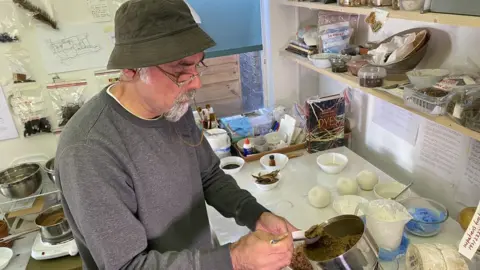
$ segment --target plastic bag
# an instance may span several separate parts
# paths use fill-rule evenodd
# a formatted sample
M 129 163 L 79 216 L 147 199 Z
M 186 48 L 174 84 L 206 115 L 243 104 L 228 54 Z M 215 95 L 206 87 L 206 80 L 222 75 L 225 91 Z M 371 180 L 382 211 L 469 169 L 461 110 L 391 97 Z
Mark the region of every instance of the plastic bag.
M 48 111 L 42 94 L 42 90 L 39 85 L 34 83 L 35 84 L 30 84 L 16 85 L 12 86 L 12 89 L 8 99 L 13 112 L 20 120 L 24 126 L 24 136 L 26 137 L 40 133 L 51 133 L 51 125 L 48 119 Z
M 32 75 L 30 59 L 30 55 L 28 51 L 20 46 L 19 44 L 15 44 L 11 49 L 6 52 L 5 56 L 8 62 L 8 66 L 11 72 L 12 76 L 6 80 L 6 78 L 1 81 L 4 85 L 9 84 L 12 82 L 15 84 L 20 83 L 35 82 Z
M 48 26 L 53 29 L 58 29 L 57 23 L 53 16 L 53 11 L 52 6 L 49 1 L 45 0 L 12 0 L 16 5 L 16 11 L 18 15 L 19 20 L 25 28 L 31 26 L 35 23 L 39 23 Z
M 84 100 L 83 93 L 87 86 L 87 83 L 84 79 L 79 81 L 70 81 L 58 83 L 48 84 L 47 87 L 50 96 L 52 100 L 52 104 L 56 114 L 57 118 L 57 124 L 59 128 L 64 127 L 67 123 L 80 108 L 84 104 Z
M 346 48 L 350 43 L 350 41 L 354 33 L 354 27 L 356 27 L 358 23 L 358 15 L 347 14 L 333 13 L 329 13 L 319 12 L 318 31 L 318 35 L 320 40 L 319 44 L 323 52 L 328 53 L 339 53 Z
M 10 2 L 0 2 L 0 43 L 6 43 L 15 42 L 19 40 L 19 29 L 17 25 L 18 21 L 16 15 L 14 4 Z
M 118 81 L 119 81 L 121 75 L 121 71 L 119 70 L 105 70 L 101 71 L 96 71 L 94 74 L 97 81 L 99 87 L 102 89 L 109 85 Z

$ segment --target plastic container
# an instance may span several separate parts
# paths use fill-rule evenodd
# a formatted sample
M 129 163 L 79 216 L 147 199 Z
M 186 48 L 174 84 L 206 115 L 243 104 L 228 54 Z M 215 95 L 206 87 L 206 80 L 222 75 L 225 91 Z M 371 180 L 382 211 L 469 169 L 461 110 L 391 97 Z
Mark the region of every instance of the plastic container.
M 416 11 L 421 10 L 424 5 L 424 0 L 399 0 L 400 2 L 400 7 L 402 10 L 411 11 Z
M 348 71 L 348 68 L 346 64 L 350 59 L 348 57 L 338 56 L 333 56 L 329 58 L 330 62 L 331 62 L 332 72 L 337 73 L 344 73 Z
M 480 132 L 480 86 L 476 85 L 467 86 L 457 89 L 451 96 L 448 103 L 447 108 L 447 112 L 450 118 L 451 118 L 458 123 L 470 129 Z
M 392 200 L 386 200 L 376 200 L 372 201 L 367 205 L 360 204 L 360 209 L 366 213 L 366 225 L 379 247 L 390 251 L 395 250 L 398 248 L 401 242 L 404 231 L 405 224 L 412 218 L 405 207 L 401 204 Z
M 416 197 L 418 198 L 410 198 L 403 201 L 402 203 L 408 211 L 412 217 L 405 227 L 408 232 L 414 235 L 422 237 L 429 237 L 437 235 L 441 230 L 444 223 L 449 217 L 449 213 L 446 207 L 439 203 L 435 201 L 430 199 L 422 198 Z
M 368 4 L 368 0 L 338 0 L 338 5 L 352 7 L 363 6 L 367 6 Z
M 364 60 L 352 60 L 348 62 L 347 63 L 348 70 L 352 75 L 357 76 L 360 69 L 364 66 L 368 64 L 368 61 Z
M 439 89 L 433 88 L 426 88 L 417 90 L 413 85 L 406 85 L 404 88 L 404 104 L 418 111 L 432 115 L 442 115 L 446 113 L 447 105 L 449 99 L 450 93 Z
M 363 66 L 358 72 L 359 82 L 360 86 L 373 88 L 374 87 L 379 87 L 383 85 L 384 80 L 387 75 L 387 73 L 386 69 L 382 67 L 370 66 Z

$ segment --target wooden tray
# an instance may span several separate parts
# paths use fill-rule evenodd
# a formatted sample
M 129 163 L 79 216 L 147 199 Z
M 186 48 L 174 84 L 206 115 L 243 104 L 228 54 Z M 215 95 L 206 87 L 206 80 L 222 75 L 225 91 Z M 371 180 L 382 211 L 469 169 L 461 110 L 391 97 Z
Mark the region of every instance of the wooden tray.
M 260 159 L 263 156 L 268 154 L 277 153 L 281 153 L 283 154 L 293 152 L 307 148 L 306 147 L 306 143 L 302 143 L 302 144 L 293 145 L 283 148 L 255 154 L 250 155 L 246 157 L 243 154 L 243 152 L 241 148 L 240 150 L 236 144 L 234 144 L 234 147 L 236 151 L 237 151 L 239 156 L 247 162 L 255 161 Z

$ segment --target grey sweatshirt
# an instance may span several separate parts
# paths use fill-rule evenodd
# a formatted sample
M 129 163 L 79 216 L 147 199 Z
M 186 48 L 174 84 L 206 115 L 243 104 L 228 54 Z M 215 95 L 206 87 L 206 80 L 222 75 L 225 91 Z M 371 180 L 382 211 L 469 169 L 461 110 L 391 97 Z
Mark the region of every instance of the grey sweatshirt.
M 81 255 L 85 269 L 232 269 L 228 245 L 213 249 L 205 201 L 226 217 L 234 218 L 238 224 L 248 226 L 252 231 L 260 215 L 266 211 L 247 191 L 240 189 L 232 177 L 224 174 L 219 167 L 219 161 L 205 139 L 198 147 L 187 146 L 199 142 L 201 133 L 195 124 L 191 111 L 174 124 L 163 119 L 153 120 L 143 120 L 132 115 L 106 93 L 105 89 L 84 105 L 69 122 L 62 133 L 57 151 L 55 166 L 58 186 L 62 192 L 62 203 Z

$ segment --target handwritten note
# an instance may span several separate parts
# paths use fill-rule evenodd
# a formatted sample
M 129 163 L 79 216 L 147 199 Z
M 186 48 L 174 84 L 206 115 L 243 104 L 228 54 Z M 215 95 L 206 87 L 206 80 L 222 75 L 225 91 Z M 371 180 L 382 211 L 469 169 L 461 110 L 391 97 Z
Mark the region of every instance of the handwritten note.
M 462 176 L 458 169 L 459 168 L 465 168 L 465 154 L 467 151 L 469 144 L 468 138 L 457 132 L 430 121 L 425 121 L 425 123 L 420 129 L 419 135 L 418 160 L 418 166 L 426 170 L 451 183 L 453 183 Z
M 18 133 L 16 128 L 6 100 L 6 98 L 3 92 L 3 90 L 0 86 L 0 140 L 4 140 L 16 138 L 18 137 Z
M 418 116 L 408 111 L 389 103 L 379 99 L 375 99 L 375 110 L 373 118 L 373 122 L 386 130 L 390 132 L 394 135 L 401 138 L 407 142 L 414 146 L 416 143 L 420 121 Z
M 112 19 L 107 0 L 86 0 L 92 16 L 95 22 L 100 22 L 111 21 Z
M 475 205 L 480 199 L 480 142 L 472 139 L 471 144 L 468 155 L 468 160 L 466 163 L 466 168 L 464 172 L 463 176 L 458 183 L 456 192 L 455 197 L 456 201 L 468 206 Z
M 475 213 L 461 241 L 460 242 L 458 252 L 464 256 L 469 259 L 472 259 L 476 252 L 480 246 L 480 201 Z

